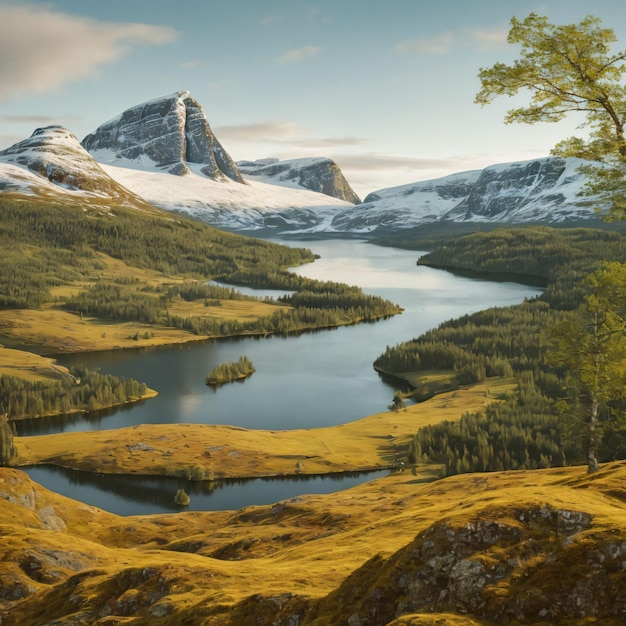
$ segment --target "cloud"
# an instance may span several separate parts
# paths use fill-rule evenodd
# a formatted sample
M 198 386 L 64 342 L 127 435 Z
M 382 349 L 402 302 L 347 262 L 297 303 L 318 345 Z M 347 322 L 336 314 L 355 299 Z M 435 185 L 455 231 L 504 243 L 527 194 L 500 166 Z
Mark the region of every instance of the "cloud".
M 343 167 L 355 170 L 367 171 L 397 169 L 428 170 L 450 166 L 450 159 L 437 159 L 412 157 L 374 153 L 364 153 L 366 154 L 343 155 L 339 158 Z
M 15 124 L 20 124 L 24 123 L 31 124 L 52 124 L 58 121 L 59 118 L 51 116 L 39 115 L 0 115 L 0 123 Z M 79 120 L 83 118 L 72 116 L 63 116 L 64 120 Z
M 349 136 L 337 137 L 311 137 L 306 129 L 296 123 L 283 121 L 284 122 L 264 122 L 251 124 L 215 127 L 215 133 L 221 140 L 230 142 L 265 143 L 293 148 L 302 151 L 339 148 L 341 147 L 361 145 L 366 142 L 363 138 Z
M 296 124 L 291 122 L 263 122 L 241 125 L 223 126 L 215 127 L 215 133 L 221 140 L 244 141 L 276 141 L 290 137 L 301 136 L 306 132 L 303 128 Z
M 499 27 L 480 29 L 466 29 L 460 32 L 447 31 L 434 36 L 404 40 L 394 45 L 394 51 L 399 54 L 410 54 L 414 55 L 427 54 L 442 54 L 461 49 L 470 49 L 476 51 L 482 51 L 503 47 L 507 44 L 508 26 L 499 26 Z
M 429 37 L 414 39 L 407 39 L 396 44 L 394 48 L 395 52 L 402 54 L 442 54 L 450 51 L 453 47 L 455 43 L 454 37 L 451 31 L 447 31 L 441 34 Z
M 297 63 L 317 56 L 319 52 L 319 48 L 314 46 L 309 45 L 301 48 L 291 50 L 278 58 L 278 62 L 282 64 Z
M 343 137 L 310 138 L 305 138 L 299 141 L 294 140 L 293 143 L 307 149 L 333 148 L 340 147 L 361 145 L 367 142 L 363 138 L 348 136 Z
M 159 45 L 173 41 L 177 33 L 171 28 L 138 23 L 122 23 L 102 22 L 80 16 L 54 11 L 41 6 L 8 4 L 0 8 L 0 99 L 27 93 L 45 93 L 94 74 L 99 67 L 120 59 L 138 45 Z
M 505 47 L 507 43 L 507 38 L 509 30 L 508 26 L 499 27 L 490 29 L 473 29 L 469 31 L 470 37 L 476 45 L 479 50 L 486 50 Z
M 182 62 L 180 65 L 181 68 L 186 69 L 192 69 L 197 67 L 201 65 L 200 61 L 196 60 L 189 60 L 191 61 Z

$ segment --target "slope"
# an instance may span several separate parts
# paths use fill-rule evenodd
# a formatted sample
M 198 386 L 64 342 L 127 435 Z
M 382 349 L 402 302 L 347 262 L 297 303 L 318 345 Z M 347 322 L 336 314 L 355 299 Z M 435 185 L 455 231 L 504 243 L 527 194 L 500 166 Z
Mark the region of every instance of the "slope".
M 623 624 L 626 608 L 623 601 L 626 509 L 623 484 L 626 477 L 626 465 L 615 462 L 590 479 L 578 468 L 458 476 L 426 484 L 409 475 L 397 474 L 330 496 L 304 496 L 265 507 L 251 507 L 238 511 L 121 518 L 47 492 L 17 470 L 0 469 L 0 529 L 3 535 L 0 604 L 4 622 L 37 625 L 59 620 L 69 623 L 190 624 L 234 626 L 279 624 L 283 626 L 416 624 L 437 616 L 437 624 L 452 624 L 454 613 L 476 624 L 515 623 L 538 624 Z

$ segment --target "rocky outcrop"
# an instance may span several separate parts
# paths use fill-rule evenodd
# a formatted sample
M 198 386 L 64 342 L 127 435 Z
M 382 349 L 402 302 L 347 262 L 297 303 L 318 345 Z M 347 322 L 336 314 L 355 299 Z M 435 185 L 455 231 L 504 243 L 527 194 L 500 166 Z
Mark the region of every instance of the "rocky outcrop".
M 578 210 L 582 206 L 592 209 L 589 205 L 589 200 L 577 196 L 585 181 L 584 177 L 577 171 L 580 161 L 576 159 L 565 159 L 558 156 L 530 161 L 491 166 L 484 169 L 468 195 L 451 211 L 446 215 L 446 219 L 458 221 L 491 221 L 495 220 L 516 221 L 529 221 L 535 219 L 547 219 L 556 222 Z
M 54 125 L 36 129 L 30 137 L 15 144 L 0 152 L 0 189 L 45 199 L 76 201 L 80 199 L 87 200 L 90 204 L 99 203 L 110 205 L 120 204 L 146 209 L 146 202 L 110 177 L 95 160 L 81 145 L 73 134 L 64 127 Z
M 200 164 L 199 172 L 215 181 L 229 179 L 240 183 L 244 182 L 237 166 L 216 138 L 200 105 L 186 90 L 129 108 L 117 117 L 102 125 L 94 132 L 86 136 L 81 144 L 101 161 L 114 165 L 130 161 L 129 165 L 150 165 L 176 175 L 189 174 L 188 164 Z
M 338 231 L 372 232 L 380 229 L 395 230 L 411 228 L 435 222 L 492 222 L 505 224 L 531 222 L 552 223 L 575 222 L 597 217 L 596 207 L 602 208 L 598 200 L 581 194 L 587 179 L 578 169 L 583 161 L 572 158 L 548 157 L 541 159 L 496 165 L 480 170 L 461 173 L 441 178 L 382 190 L 369 194 L 361 205 L 343 210 L 333 219 L 332 228 Z
M 591 527 L 592 515 L 582 512 L 546 507 L 493 512 L 459 525 L 443 520 L 418 535 L 413 542 L 388 559 L 374 557 L 352 575 L 307 615 L 301 624 L 336 623 L 353 624 L 357 626 L 383 626 L 403 615 L 426 613 L 466 614 L 498 623 L 569 623 L 586 618 L 613 620 L 611 624 L 626 619 L 626 596 L 622 593 L 625 581 L 626 537 L 595 537 L 591 542 L 582 536 Z
M 334 218 L 332 224 L 333 228 L 339 231 L 355 231 L 368 232 L 383 228 L 395 230 L 412 227 L 439 220 L 449 211 L 469 195 L 480 175 L 480 170 L 455 174 L 437 179 L 413 183 L 406 185 L 381 190 L 368 194 L 362 204 L 352 208 L 345 209 Z
M 359 204 L 361 202 L 358 196 L 350 186 L 338 165 L 332 159 L 320 157 L 322 158 L 304 158 L 279 161 L 278 159 L 263 159 L 255 161 L 239 161 L 238 165 L 241 171 L 247 176 L 269 183 L 280 185 L 295 185 L 355 204 Z

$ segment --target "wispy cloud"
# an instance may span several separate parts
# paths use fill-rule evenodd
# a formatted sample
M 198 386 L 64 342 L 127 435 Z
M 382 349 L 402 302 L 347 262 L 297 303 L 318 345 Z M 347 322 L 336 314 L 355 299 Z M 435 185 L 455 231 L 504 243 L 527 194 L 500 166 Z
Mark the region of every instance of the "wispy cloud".
M 251 124 L 224 126 L 215 127 L 215 133 L 221 140 L 244 141 L 278 141 L 303 135 L 307 132 L 303 128 L 296 124 L 291 122 L 261 122 Z
M 181 68 L 186 69 L 192 69 L 200 66 L 201 62 L 198 60 L 188 60 L 190 61 L 182 62 L 180 65 Z
M 476 46 L 479 50 L 487 50 L 495 48 L 501 48 L 506 46 L 509 27 L 503 25 L 503 26 L 490 29 L 473 29 L 469 31 L 469 35 Z
M 404 40 L 396 44 L 394 48 L 395 52 L 402 54 L 442 54 L 448 52 L 454 47 L 455 39 L 451 31 L 447 31 L 443 33 L 429 37 Z
M 345 148 L 364 144 L 367 140 L 357 137 L 350 136 L 330 137 L 314 137 L 304 128 L 296 123 L 285 121 L 273 121 L 250 124 L 215 127 L 215 133 L 221 140 L 244 143 L 262 143 L 279 145 L 285 148 L 290 147 L 302 151 L 313 151 L 323 149 Z
M 365 154 L 341 155 L 340 159 L 342 166 L 348 169 L 364 171 L 389 170 L 403 169 L 420 170 L 428 170 L 437 169 L 448 166 L 450 162 L 448 159 L 437 159 L 413 157 L 375 153 L 363 153 Z
M 51 116 L 37 115 L 0 115 L 0 123 L 13 124 L 51 124 L 58 122 L 59 118 Z M 82 119 L 81 117 L 73 116 L 63 116 L 64 122 L 71 121 L 78 121 Z
M 309 45 L 301 48 L 293 49 L 287 52 L 278 58 L 278 62 L 282 64 L 296 63 L 313 58 L 319 54 L 320 49 L 315 46 Z
M 432 36 L 404 40 L 397 43 L 394 47 L 394 51 L 399 54 L 414 55 L 421 55 L 444 54 L 454 50 L 467 49 L 482 51 L 505 46 L 507 41 L 508 26 L 480 29 L 465 29 L 459 32 L 446 31 Z
M 159 45 L 174 41 L 177 32 L 172 28 L 139 23 L 115 23 L 98 21 L 80 16 L 54 11 L 42 6 L 8 4 L 0 8 L 0 99 L 27 93 L 45 93 L 94 74 L 98 68 L 121 58 L 140 45 Z

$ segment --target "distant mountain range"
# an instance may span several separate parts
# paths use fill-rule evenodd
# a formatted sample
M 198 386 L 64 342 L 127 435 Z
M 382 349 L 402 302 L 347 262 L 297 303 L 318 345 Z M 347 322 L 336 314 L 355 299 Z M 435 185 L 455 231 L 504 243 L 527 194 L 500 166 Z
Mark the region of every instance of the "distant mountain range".
M 325 157 L 281 161 L 274 159 L 234 162 L 215 136 L 199 103 L 185 90 L 129 108 L 88 135 L 81 144 L 70 131 L 56 125 L 36 130 L 31 137 L 0 152 L 0 193 L 58 202 L 82 201 L 107 207 L 121 204 L 149 211 L 152 207 L 185 212 L 218 227 L 234 230 L 304 233 L 370 233 L 395 231 L 435 222 L 576 222 L 597 216 L 597 201 L 578 195 L 586 180 L 578 170 L 581 160 L 553 157 L 505 164 L 377 191 L 360 200 L 335 162 Z

